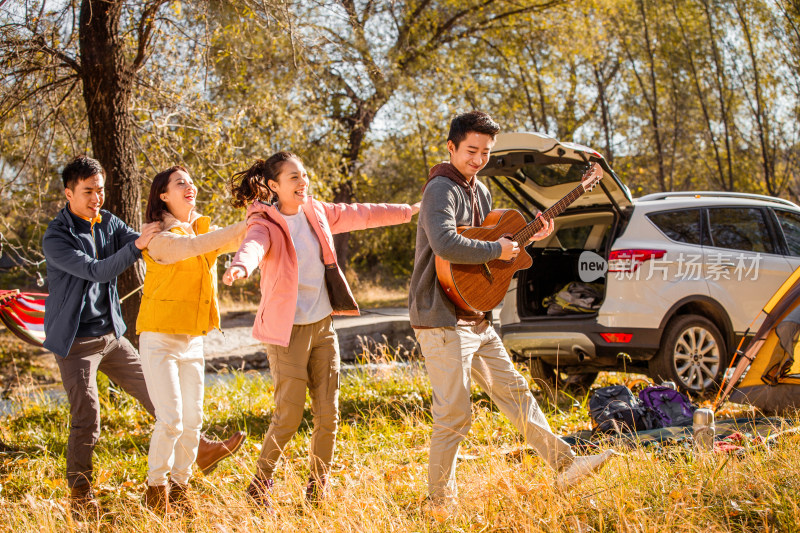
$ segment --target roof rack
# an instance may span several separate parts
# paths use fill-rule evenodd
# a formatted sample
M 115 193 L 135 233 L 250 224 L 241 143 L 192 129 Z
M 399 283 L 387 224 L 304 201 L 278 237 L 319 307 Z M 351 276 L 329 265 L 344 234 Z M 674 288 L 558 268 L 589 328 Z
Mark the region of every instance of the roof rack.
M 748 199 L 766 201 L 793 207 L 798 207 L 795 203 L 784 199 L 760 194 L 719 191 L 679 191 L 675 192 L 668 192 L 652 193 L 636 199 L 639 201 L 648 201 L 659 200 L 676 197 L 693 197 L 697 196 Z

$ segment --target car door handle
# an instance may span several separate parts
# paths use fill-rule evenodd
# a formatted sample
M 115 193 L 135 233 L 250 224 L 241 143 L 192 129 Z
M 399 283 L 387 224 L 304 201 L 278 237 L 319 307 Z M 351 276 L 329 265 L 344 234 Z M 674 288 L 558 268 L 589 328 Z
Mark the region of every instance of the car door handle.
M 721 263 L 707 263 L 709 262 L 703 264 L 706 266 L 714 266 L 728 268 L 732 268 L 736 267 L 736 264 L 727 262 Z

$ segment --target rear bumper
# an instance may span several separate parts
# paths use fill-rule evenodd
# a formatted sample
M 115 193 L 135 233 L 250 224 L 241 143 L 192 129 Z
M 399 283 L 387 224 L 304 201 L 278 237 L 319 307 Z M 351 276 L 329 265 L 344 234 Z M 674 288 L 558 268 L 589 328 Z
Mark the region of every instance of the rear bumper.
M 558 362 L 561 366 L 578 365 L 585 365 L 601 367 L 616 367 L 619 362 L 619 353 L 626 353 L 633 361 L 646 361 L 652 358 L 658 351 L 663 331 L 659 329 L 641 328 L 611 328 L 598 324 L 594 316 L 574 318 L 546 318 L 526 320 L 499 328 L 506 348 L 518 358 L 541 358 L 552 365 Z M 608 343 L 599 335 L 603 333 L 632 333 L 630 343 Z

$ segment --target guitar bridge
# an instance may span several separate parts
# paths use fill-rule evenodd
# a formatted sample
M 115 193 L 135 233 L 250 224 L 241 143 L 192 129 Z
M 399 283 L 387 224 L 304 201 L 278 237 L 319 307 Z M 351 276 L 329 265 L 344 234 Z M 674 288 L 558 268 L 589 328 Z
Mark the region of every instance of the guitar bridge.
M 481 269 L 482 273 L 487 280 L 491 283 L 494 281 L 492 272 L 491 271 L 488 266 L 489 265 L 485 263 L 481 265 L 482 267 Z

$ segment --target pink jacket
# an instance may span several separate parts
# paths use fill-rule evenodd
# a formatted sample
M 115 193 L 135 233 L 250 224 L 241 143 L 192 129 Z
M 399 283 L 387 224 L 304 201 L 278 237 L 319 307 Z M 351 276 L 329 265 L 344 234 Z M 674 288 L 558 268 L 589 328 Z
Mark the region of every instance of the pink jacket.
M 249 278 L 256 266 L 261 268 L 261 298 L 252 333 L 253 337 L 263 342 L 287 347 L 290 340 L 298 293 L 298 267 L 297 256 L 285 220 L 274 205 L 265 204 L 257 201 L 249 206 L 247 212 L 247 233 L 231 265 L 242 267 Z M 404 204 L 335 204 L 321 202 L 310 197 L 302 208 L 321 244 L 326 283 L 334 315 L 359 315 L 358 307 L 342 272 L 337 263 L 332 234 L 409 222 L 412 215 L 411 206 Z

